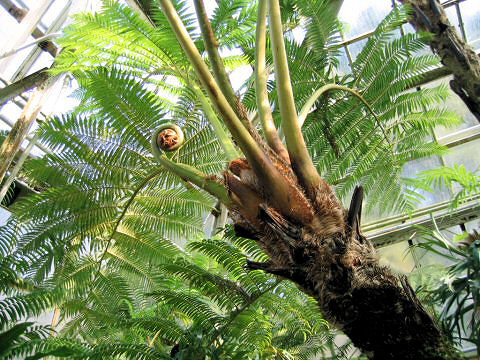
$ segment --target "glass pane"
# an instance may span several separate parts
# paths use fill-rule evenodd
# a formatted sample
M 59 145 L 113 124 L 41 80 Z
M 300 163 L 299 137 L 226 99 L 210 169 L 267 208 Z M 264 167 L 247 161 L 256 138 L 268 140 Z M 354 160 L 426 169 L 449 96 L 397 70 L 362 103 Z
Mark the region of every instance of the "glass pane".
M 351 69 L 349 63 L 346 53 L 345 49 L 343 48 L 341 48 L 339 52 L 339 61 L 338 70 L 340 74 L 346 74 L 351 73 Z
M 476 219 L 465 223 L 466 228 L 468 232 L 472 232 L 475 230 L 478 232 L 480 232 L 480 219 Z
M 452 166 L 455 164 L 462 164 L 470 171 L 475 171 L 479 168 L 480 164 L 479 149 L 480 151 L 480 139 L 478 139 L 473 141 L 457 146 L 451 149 L 449 153 L 443 157 L 446 165 L 448 166 Z
M 453 262 L 445 257 L 431 252 L 417 247 L 414 250 L 416 259 L 419 259 L 419 263 L 423 266 L 430 266 L 449 265 Z M 441 230 L 441 234 L 448 240 L 453 241 L 455 236 L 462 233 L 459 225 Z M 416 244 L 424 242 L 421 236 L 416 236 L 413 241 L 415 245 Z M 439 252 L 443 253 L 448 254 L 447 250 L 436 248 Z
M 10 215 L 10 212 L 1 207 L 0 208 L 0 226 L 5 224 L 8 219 Z
M 377 251 L 379 255 L 381 264 L 389 266 L 395 273 L 407 274 L 411 272 L 415 267 L 415 263 L 411 253 L 409 250 L 408 242 L 404 241 L 397 243 L 378 248 Z
M 480 5 L 478 0 L 468 0 L 460 3 L 460 8 L 468 41 L 475 49 L 480 50 Z
M 438 167 L 442 166 L 440 159 L 437 155 L 433 157 L 411 161 L 404 165 L 402 173 L 402 176 L 408 178 L 415 178 L 421 171 L 438 168 Z M 416 190 L 420 195 L 425 198 L 418 203 L 418 208 L 420 208 L 435 204 L 436 203 L 448 200 L 450 197 L 450 193 L 448 189 L 442 188 L 444 189 L 439 189 L 433 193 L 428 192 L 423 190 Z
M 46 27 L 46 28 L 50 27 L 59 16 L 61 13 L 66 3 L 67 2 L 54 2 L 43 16 L 41 22 L 42 26 Z
M 449 20 L 451 25 L 456 28 L 457 33 L 461 36 L 461 31 L 458 19 L 456 8 L 455 6 L 450 6 L 447 8 L 445 8 L 445 11 Z
M 369 1 L 345 0 L 339 13 L 339 19 L 347 24 L 345 31 L 345 38 L 350 39 L 364 33 L 375 29 L 376 27 L 392 9 L 392 5 L 391 1 Z
M 450 90 L 450 95 L 447 100 L 443 105 L 447 110 L 453 111 L 462 117 L 462 123 L 457 126 L 451 128 L 447 128 L 439 126 L 435 129 L 436 136 L 440 137 L 457 131 L 463 129 L 468 128 L 472 126 L 478 125 L 478 121 L 471 113 L 468 109 L 465 104 L 454 92 Z M 446 84 L 448 87 L 452 76 L 448 76 L 431 82 L 425 85 L 424 87 L 429 88 L 438 86 L 441 84 Z
M 362 40 L 361 40 L 349 45 L 348 48 L 352 56 L 352 59 L 354 62 L 357 56 L 361 51 L 366 44 L 368 40 L 369 39 L 364 39 Z

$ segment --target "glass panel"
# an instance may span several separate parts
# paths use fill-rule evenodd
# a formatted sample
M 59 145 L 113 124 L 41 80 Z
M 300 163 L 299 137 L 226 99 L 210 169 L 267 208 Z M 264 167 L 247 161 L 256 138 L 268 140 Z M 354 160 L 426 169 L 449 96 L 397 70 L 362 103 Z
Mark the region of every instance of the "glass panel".
M 391 10 L 392 6 L 391 1 L 369 1 L 345 0 L 339 13 L 339 19 L 347 24 L 345 31 L 345 38 L 350 39 L 364 33 L 375 29 L 376 27 Z
M 351 73 L 351 69 L 349 63 L 346 53 L 345 49 L 343 48 L 341 48 L 339 52 L 339 59 L 338 72 L 341 74 L 346 74 Z
M 450 22 L 452 26 L 456 28 L 457 33 L 461 36 L 461 31 L 458 19 L 456 8 L 455 6 L 450 6 L 447 8 L 445 8 L 445 11 Z
M 350 52 L 352 56 L 352 59 L 354 62 L 357 56 L 361 51 L 366 44 L 368 40 L 369 39 L 365 39 L 361 40 L 349 45 L 348 47 Z
M 10 212 L 5 209 L 1 207 L 0 208 L 0 226 L 5 224 L 8 219 L 10 215 Z
M 22 109 L 14 103 L 12 101 L 8 101 L 1 109 L 0 114 L 8 119 L 12 123 L 14 123 L 19 117 L 22 111 Z M 30 96 L 31 92 L 27 92 L 29 93 L 24 93 L 25 96 Z M 11 127 L 6 125 L 4 125 L 9 129 Z M 3 122 L 2 120 L 2 124 L 4 124 Z
M 380 259 L 380 264 L 388 266 L 396 273 L 407 274 L 411 272 L 415 267 L 415 263 L 409 248 L 408 242 L 404 241 L 398 243 L 385 246 L 377 249 Z
M 446 165 L 448 166 L 452 166 L 455 164 L 462 164 L 470 171 L 475 171 L 479 168 L 480 164 L 479 149 L 480 151 L 480 139 L 478 139 L 473 141 L 457 146 L 451 149 L 449 153 L 443 157 Z
M 415 255 L 422 267 L 432 265 L 450 265 L 452 261 L 442 256 L 417 247 L 414 249 Z M 449 240 L 453 240 L 455 236 L 462 233 L 461 228 L 457 225 L 440 231 L 444 237 Z M 424 241 L 421 237 L 417 236 L 413 241 L 415 245 Z M 448 254 L 448 251 L 439 248 L 435 248 L 443 253 Z
M 457 131 L 463 129 L 473 126 L 478 125 L 477 119 L 473 116 L 464 103 L 454 92 L 450 90 L 450 95 L 445 103 L 443 104 L 445 108 L 456 113 L 462 117 L 462 123 L 459 125 L 451 128 L 447 128 L 440 126 L 436 127 L 435 132 L 436 136 L 440 137 Z M 431 82 L 423 86 L 429 88 L 435 87 L 445 83 L 448 87 L 452 76 L 448 76 Z
M 438 156 L 428 158 L 411 161 L 404 165 L 402 173 L 402 176 L 408 178 L 415 178 L 421 171 L 438 168 L 443 165 L 442 164 Z M 425 207 L 440 202 L 450 199 L 450 193 L 448 189 L 444 188 L 439 190 L 432 193 L 422 190 L 416 190 L 420 195 L 425 198 L 418 203 L 418 208 Z
M 475 230 L 478 232 L 480 232 L 480 219 L 476 219 L 465 223 L 465 226 L 468 232 L 472 232 Z
M 480 50 L 480 8 L 478 0 L 468 0 L 460 3 L 460 8 L 468 41 L 475 49 Z
M 42 26 L 46 28 L 50 27 L 52 24 L 57 18 L 58 17 L 65 6 L 66 2 L 60 1 L 62 2 L 54 2 L 43 16 L 41 22 Z
M 19 23 L 0 5 L 0 38 L 3 39 L 0 51 L 1 52 L 7 51 L 10 46 L 8 39 L 10 39 L 12 30 L 17 27 Z

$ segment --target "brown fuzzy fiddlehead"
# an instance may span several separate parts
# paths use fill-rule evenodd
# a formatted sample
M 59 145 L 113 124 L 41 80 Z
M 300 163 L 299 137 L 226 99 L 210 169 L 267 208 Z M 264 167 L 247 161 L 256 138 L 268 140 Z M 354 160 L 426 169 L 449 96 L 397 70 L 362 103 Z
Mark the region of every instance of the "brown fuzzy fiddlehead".
M 182 146 L 184 142 L 184 136 L 183 132 L 180 127 L 176 125 L 171 123 L 167 123 L 159 127 L 153 134 L 151 140 L 151 145 L 153 153 L 157 156 L 164 152 L 170 152 L 176 150 Z

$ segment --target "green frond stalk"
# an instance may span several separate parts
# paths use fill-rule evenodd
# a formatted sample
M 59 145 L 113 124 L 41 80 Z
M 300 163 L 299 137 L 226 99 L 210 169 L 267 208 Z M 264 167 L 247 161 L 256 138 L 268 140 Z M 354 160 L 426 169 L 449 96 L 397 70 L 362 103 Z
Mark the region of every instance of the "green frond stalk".
M 278 99 L 282 121 L 282 126 L 291 162 L 294 169 L 302 184 L 311 195 L 320 184 L 321 179 L 309 155 L 298 121 L 294 97 L 290 78 L 284 41 L 279 2 L 276 0 L 269 0 L 269 13 L 270 33 L 272 44 L 272 49 L 275 67 L 275 75 L 278 95 Z
M 301 128 L 305 121 L 305 120 L 314 104 L 322 95 L 334 90 L 346 91 L 356 97 L 366 106 L 369 111 L 373 116 L 379 127 L 382 131 L 386 141 L 389 143 L 390 142 L 387 136 L 385 128 L 383 126 L 380 122 L 378 117 L 373 110 L 370 104 L 365 100 L 363 96 L 356 91 L 348 87 L 340 85 L 334 84 L 328 84 L 323 86 L 319 89 L 314 92 L 304 105 L 301 110 L 298 117 L 298 122 Z
M 190 36 L 172 4 L 170 0 L 161 0 L 160 4 L 169 22 L 192 65 L 197 75 L 207 92 L 212 102 L 222 116 L 229 130 L 233 137 L 238 143 L 249 163 L 266 189 L 273 197 L 273 201 L 281 208 L 290 209 L 294 207 L 291 198 L 283 194 L 288 194 L 291 189 L 286 179 L 280 175 L 279 171 L 275 168 L 271 161 L 262 149 L 236 115 L 226 99 L 202 58 Z M 203 174 L 196 176 L 197 180 L 203 179 Z M 311 162 L 307 152 L 304 158 Z M 212 190 L 218 191 L 217 186 L 209 188 Z M 311 164 L 313 171 L 316 171 L 312 164 Z M 318 183 L 320 179 L 317 173 Z M 168 166 L 173 165 L 168 162 Z M 190 169 L 189 173 L 194 170 Z M 174 165 L 172 169 L 176 169 Z
M 148 183 L 150 181 L 161 173 L 161 170 L 157 170 L 146 177 L 137 187 L 133 192 L 124 207 L 121 214 L 116 221 L 113 230 L 112 230 L 108 239 L 104 250 L 98 262 L 98 268 L 96 273 L 92 282 L 95 283 L 95 279 L 96 279 L 101 270 L 102 263 L 105 257 L 109 250 L 110 246 L 117 231 L 129 208 L 135 199 L 137 195 Z
M 170 0 L 160 0 L 161 6 L 179 42 L 194 68 L 199 79 L 206 90 L 212 102 L 217 108 L 219 112 L 222 116 L 229 130 L 240 145 L 247 158 L 253 163 L 261 163 L 266 160 L 260 147 L 254 140 L 248 131 L 243 125 L 228 102 L 202 58 L 199 52 L 172 4 Z
M 231 161 L 240 157 L 229 135 L 225 131 L 220 121 L 210 103 L 208 99 L 199 87 L 193 84 L 191 87 L 197 96 L 202 106 L 202 108 L 205 114 L 213 128 L 220 144 L 226 155 L 228 160 Z
M 218 50 L 218 42 L 216 38 L 206 12 L 203 0 L 193 0 L 202 36 L 211 66 L 213 71 L 214 77 L 227 100 L 230 105 L 234 110 L 238 117 L 242 118 L 239 110 L 239 100 L 235 94 L 221 57 Z
M 228 195 L 228 191 L 220 182 L 216 177 L 213 177 L 203 173 L 194 167 L 186 164 L 178 163 L 171 160 L 165 155 L 158 150 L 156 142 L 156 132 L 152 137 L 151 145 L 155 159 L 166 169 L 179 177 L 188 183 L 191 183 L 206 191 L 218 199 L 227 206 L 231 206 L 232 202 Z
M 266 67 L 266 30 L 268 5 L 266 1 L 260 1 L 258 5 L 258 16 L 256 34 L 255 61 L 255 74 L 256 96 L 256 100 L 259 118 L 265 135 L 266 140 L 269 146 L 285 160 L 289 161 L 288 153 L 280 138 L 274 123 L 268 98 L 267 83 L 268 73 Z

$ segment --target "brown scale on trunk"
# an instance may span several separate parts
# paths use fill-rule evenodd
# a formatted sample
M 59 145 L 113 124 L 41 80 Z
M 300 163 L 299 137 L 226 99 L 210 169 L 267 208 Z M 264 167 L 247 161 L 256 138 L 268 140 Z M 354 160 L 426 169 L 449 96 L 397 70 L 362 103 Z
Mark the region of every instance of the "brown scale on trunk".
M 326 319 L 347 334 L 356 346 L 362 350 L 370 359 L 453 359 L 458 358 L 433 320 L 416 298 L 406 279 L 395 275 L 387 268 L 379 265 L 375 249 L 360 231 L 363 190 L 360 186 L 355 189 L 349 209 L 345 210 L 329 184 L 322 180 L 317 192 L 313 198 L 308 199 L 289 166 L 274 155 L 272 161 L 278 169 L 280 174 L 289 180 L 291 193 L 284 196 L 296 197 L 305 209 L 305 221 L 300 223 L 272 205 L 268 190 L 262 188 L 254 172 L 245 159 L 238 159 L 231 162 L 224 176 L 232 198 L 237 205 L 230 208 L 235 227 L 240 236 L 255 239 L 270 257 L 268 262 L 262 263 L 247 261 L 247 269 L 261 270 L 293 281 L 303 291 L 316 299 Z

